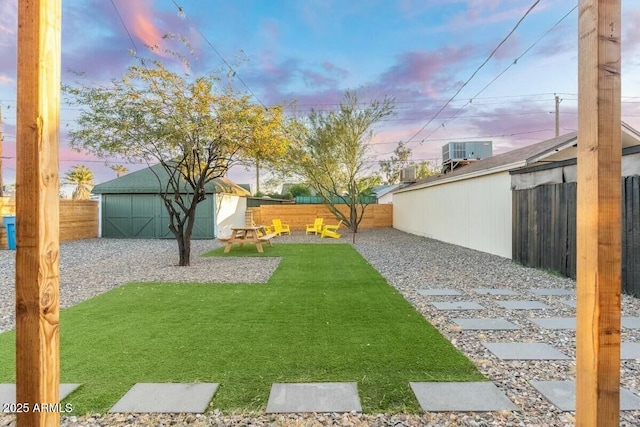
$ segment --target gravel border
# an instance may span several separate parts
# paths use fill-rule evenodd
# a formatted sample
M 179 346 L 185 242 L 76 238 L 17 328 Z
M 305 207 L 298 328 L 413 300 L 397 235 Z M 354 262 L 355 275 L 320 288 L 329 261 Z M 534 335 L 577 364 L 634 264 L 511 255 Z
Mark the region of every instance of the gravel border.
M 543 329 L 530 321 L 531 317 L 575 317 L 575 309 L 559 302 L 569 297 L 533 295 L 530 288 L 554 288 L 575 289 L 575 281 L 540 270 L 523 267 L 507 259 L 390 229 L 364 230 L 358 235 L 355 247 L 367 261 L 446 337 L 475 363 L 480 371 L 496 384 L 522 411 L 508 412 L 396 414 L 302 414 L 280 415 L 248 414 L 223 414 L 216 410 L 201 415 L 179 414 L 116 414 L 63 417 L 61 425 L 70 427 L 127 425 L 146 426 L 190 425 L 197 426 L 431 426 L 562 426 L 575 424 L 575 413 L 559 411 L 538 393 L 527 381 L 574 379 L 576 366 L 574 361 L 504 361 L 494 357 L 481 342 L 546 342 L 575 359 L 575 331 Z M 176 242 L 167 240 L 130 240 L 92 239 L 61 244 L 60 291 L 61 308 L 67 307 L 130 281 L 168 281 L 220 283 L 237 282 L 265 282 L 280 262 L 275 258 L 212 258 L 196 256 L 222 244 L 217 241 L 194 241 L 192 248 L 192 267 L 185 269 L 176 266 Z M 14 251 L 0 251 L 0 332 L 13 328 L 14 281 L 13 272 Z M 503 317 L 523 328 L 515 331 L 468 331 L 456 326 L 452 318 Z M 621 385 L 640 396 L 640 360 L 626 360 L 621 362 Z M 551 309 L 535 312 L 503 309 L 496 305 L 498 301 L 527 299 L 546 303 Z M 486 307 L 481 311 L 437 311 L 430 302 L 473 300 Z M 295 234 L 275 239 L 274 245 L 290 242 L 351 243 L 351 235 L 347 232 L 340 241 Z M 640 316 L 640 299 L 622 295 L 622 316 Z M 426 288 L 452 288 L 460 291 L 461 296 L 422 296 L 416 291 Z M 640 426 L 640 411 L 622 411 L 620 426 Z M 517 296 L 478 295 L 473 288 L 499 288 L 517 291 Z M 622 341 L 640 343 L 640 331 L 622 328 Z M 0 426 L 15 426 L 13 415 L 0 415 Z

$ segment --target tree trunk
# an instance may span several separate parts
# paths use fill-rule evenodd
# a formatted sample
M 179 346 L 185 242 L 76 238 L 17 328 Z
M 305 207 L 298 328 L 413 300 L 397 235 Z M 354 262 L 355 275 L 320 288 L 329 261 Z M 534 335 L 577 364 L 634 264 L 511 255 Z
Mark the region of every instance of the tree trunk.
M 179 266 L 190 266 L 191 238 L 193 229 L 195 222 L 196 204 L 195 201 L 188 211 L 186 220 L 184 224 L 178 226 L 179 235 L 177 236 L 179 249 Z
M 190 266 L 190 251 L 191 247 L 190 242 L 190 237 L 185 236 L 181 236 L 178 238 L 179 254 L 179 266 Z
M 260 159 L 258 158 L 256 158 L 256 190 L 254 194 L 259 193 L 260 191 Z

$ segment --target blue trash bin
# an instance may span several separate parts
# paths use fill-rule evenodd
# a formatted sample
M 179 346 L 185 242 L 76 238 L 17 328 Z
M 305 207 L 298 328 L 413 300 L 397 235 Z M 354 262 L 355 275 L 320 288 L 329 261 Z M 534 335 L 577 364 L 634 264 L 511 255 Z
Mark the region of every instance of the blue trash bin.
M 11 250 L 16 250 L 16 243 L 15 220 L 15 216 L 3 216 L 3 224 L 6 230 L 7 235 L 8 249 Z

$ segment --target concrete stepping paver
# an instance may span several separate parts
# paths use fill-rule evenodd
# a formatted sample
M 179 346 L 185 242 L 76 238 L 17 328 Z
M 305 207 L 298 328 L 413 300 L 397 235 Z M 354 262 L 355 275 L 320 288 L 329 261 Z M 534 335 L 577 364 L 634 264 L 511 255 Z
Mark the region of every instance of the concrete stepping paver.
M 622 342 L 620 350 L 621 354 L 620 355 L 621 359 L 629 360 L 630 359 L 640 359 L 640 343 L 634 342 Z
M 529 290 L 532 293 L 543 296 L 556 296 L 575 295 L 575 290 L 569 290 L 561 288 L 533 288 Z
M 479 294 L 490 295 L 516 295 L 518 294 L 514 291 L 507 289 L 482 288 L 477 288 L 473 289 L 473 291 Z
M 314 412 L 318 413 L 329 412 L 362 412 L 362 409 L 357 389 L 357 384 L 353 382 L 341 382 L 337 383 L 273 383 L 266 409 L 266 413 L 285 413 Z
M 475 302 L 469 301 L 458 301 L 456 302 L 432 302 L 431 304 L 439 310 L 483 310 L 484 308 L 483 306 Z
M 514 330 L 521 328 L 517 325 L 512 323 L 503 318 L 456 318 L 452 321 L 454 322 L 465 330 Z
M 429 289 L 422 289 L 417 291 L 419 295 L 428 296 L 450 296 L 461 295 L 461 293 L 455 289 L 441 288 L 433 288 Z
M 108 412 L 113 413 L 204 413 L 218 387 L 218 383 L 136 383 Z
M 421 407 L 425 411 L 495 411 L 507 410 L 512 411 L 520 410 L 493 382 L 410 382 L 411 387 Z
M 575 398 L 575 381 L 571 380 L 565 381 L 534 381 L 532 380 L 528 382 L 535 388 L 548 400 L 559 409 L 563 411 L 575 411 L 576 407 Z M 620 410 L 636 410 L 640 409 L 640 398 L 627 389 L 620 388 Z
M 544 343 L 482 343 L 486 348 L 497 357 L 503 360 L 568 360 L 570 358 L 555 348 L 548 344 Z
M 11 383 L 7 384 L 0 384 L 0 408 L 2 408 L 2 404 L 16 404 L 16 385 Z M 82 384 L 68 383 L 60 384 L 59 391 L 59 397 L 60 401 L 61 401 L 70 394 L 78 388 Z
M 567 329 L 576 330 L 576 318 L 572 317 L 568 318 L 555 317 L 553 318 L 535 318 L 529 319 L 534 323 L 544 328 L 549 329 Z
M 549 306 L 543 303 L 536 301 L 532 301 L 525 300 L 521 301 L 503 301 L 496 303 L 500 306 L 507 309 L 520 310 L 541 310 L 550 308 Z
M 621 322 L 622 326 L 626 328 L 633 329 L 640 329 L 640 317 L 622 317 Z
M 564 300 L 560 302 L 570 307 L 575 308 L 577 307 L 577 301 L 575 300 Z

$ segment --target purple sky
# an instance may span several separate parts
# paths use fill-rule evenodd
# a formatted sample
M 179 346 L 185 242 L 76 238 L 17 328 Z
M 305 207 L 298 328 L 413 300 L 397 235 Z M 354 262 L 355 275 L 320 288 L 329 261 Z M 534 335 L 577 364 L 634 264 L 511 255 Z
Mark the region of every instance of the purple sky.
M 407 141 L 415 159 L 441 163 L 441 147 L 449 141 L 493 140 L 494 154 L 547 139 L 554 135 L 554 94 L 560 95 L 561 134 L 577 129 L 577 11 L 570 12 L 578 1 L 542 0 L 479 72 L 469 79 L 536 1 L 532 0 L 365 0 L 248 1 L 190 2 L 176 0 L 63 0 L 62 66 L 64 83 L 73 81 L 72 71 L 85 71 L 92 82 L 101 83 L 121 76 L 131 61 L 128 51 L 134 48 L 130 36 L 139 52 L 147 45 L 162 44 L 163 33 L 178 33 L 190 39 L 198 56 L 192 67 L 195 72 L 206 72 L 232 64 L 238 88 L 251 91 L 263 105 L 296 100 L 300 111 L 333 109 L 348 89 L 356 89 L 363 100 L 391 96 L 396 102 L 396 116 L 379 124 L 371 152 L 373 165 L 389 156 L 399 141 Z M 0 98 L 5 132 L 3 158 L 5 182 L 12 183 L 15 175 L 15 132 L 17 0 L 0 0 Z M 640 130 L 640 6 L 640 2 L 623 1 L 622 119 Z M 93 170 L 99 183 L 116 177 L 102 161 L 68 149 L 67 128 L 73 127 L 76 110 L 65 104 L 61 105 L 61 176 L 75 164 L 85 164 Z M 251 172 L 236 168 L 229 176 L 240 183 L 253 181 Z M 131 171 L 143 165 L 129 165 Z M 123 162 L 108 158 L 110 164 Z

